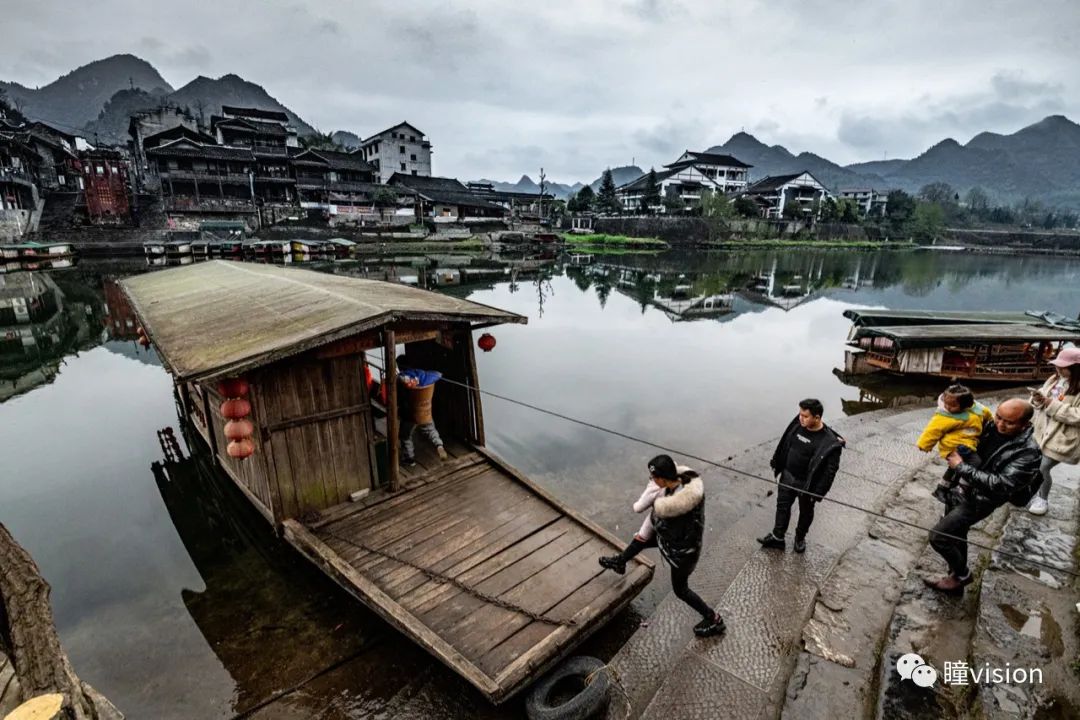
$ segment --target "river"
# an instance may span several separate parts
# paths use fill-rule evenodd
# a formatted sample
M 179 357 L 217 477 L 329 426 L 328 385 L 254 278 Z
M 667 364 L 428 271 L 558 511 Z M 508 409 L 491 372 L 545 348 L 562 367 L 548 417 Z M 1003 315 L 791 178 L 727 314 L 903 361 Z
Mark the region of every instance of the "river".
M 257 710 L 285 693 L 273 717 L 309 717 L 316 706 L 333 718 L 520 716 L 520 700 L 498 709 L 307 566 L 278 540 L 209 466 L 202 449 L 181 437 L 170 381 L 153 351 L 140 348 L 117 308 L 114 278 L 148 270 L 141 260 L 86 261 L 63 271 L 0 274 L 1 298 L 24 298 L 20 312 L 1 304 L 0 399 L 0 519 L 35 558 L 50 583 L 58 630 L 78 672 L 132 718 L 227 718 Z M 1074 318 L 1080 307 L 1080 261 L 1075 259 L 954 254 L 782 250 L 734 253 L 673 251 L 658 255 L 596 255 L 588 264 L 547 263 L 536 273 L 492 275 L 486 283 L 449 285 L 445 291 L 529 316 L 529 324 L 494 328 L 497 348 L 478 357 L 482 388 L 697 455 L 720 459 L 779 434 L 803 397 L 819 397 L 831 418 L 935 394 L 936 386 L 891 383 L 863 390 L 838 378 L 849 322 L 840 314 L 848 307 L 991 310 L 1052 310 Z M 520 469 L 617 534 L 629 538 L 640 520 L 628 509 L 646 478 L 645 463 L 655 449 L 490 397 L 484 402 L 488 444 Z M 608 656 L 667 592 L 661 572 L 652 586 L 584 648 Z M 408 274 L 424 262 L 404 257 L 391 261 L 344 262 L 312 267 L 351 275 Z M 177 427 L 182 458 L 166 464 L 156 430 Z M 694 311 L 695 300 L 734 291 L 730 312 Z M 739 498 L 763 492 L 726 479 L 709 489 Z M 438 262 L 466 269 L 475 259 L 457 257 Z M 319 672 L 302 692 L 287 693 Z

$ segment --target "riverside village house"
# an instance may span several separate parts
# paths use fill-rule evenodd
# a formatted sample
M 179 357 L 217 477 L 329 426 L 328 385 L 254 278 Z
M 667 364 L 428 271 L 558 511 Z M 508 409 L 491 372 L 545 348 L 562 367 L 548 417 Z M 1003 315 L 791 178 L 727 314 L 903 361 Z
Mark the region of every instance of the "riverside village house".
M 402 122 L 362 141 L 358 153 L 375 167 L 376 182 L 388 183 L 391 175 L 398 174 L 427 177 L 431 176 L 431 143 L 424 137 L 424 133 L 407 122 Z
M 728 155 L 687 151 L 675 161 L 665 166 L 665 170 L 655 173 L 662 198 L 676 194 L 689 205 L 699 202 L 705 192 L 729 194 L 741 191 L 748 187 L 750 165 Z M 648 179 L 647 174 L 616 189 L 616 193 L 625 211 L 633 212 L 638 210 Z M 663 212 L 663 208 L 658 208 L 658 212 Z
M 757 203 L 762 217 L 768 219 L 779 219 L 784 217 L 785 208 L 792 203 L 798 203 L 801 215 L 808 216 L 813 213 L 821 200 L 831 195 L 826 187 L 807 171 L 797 173 L 766 177 L 755 182 L 738 195 L 748 196 Z

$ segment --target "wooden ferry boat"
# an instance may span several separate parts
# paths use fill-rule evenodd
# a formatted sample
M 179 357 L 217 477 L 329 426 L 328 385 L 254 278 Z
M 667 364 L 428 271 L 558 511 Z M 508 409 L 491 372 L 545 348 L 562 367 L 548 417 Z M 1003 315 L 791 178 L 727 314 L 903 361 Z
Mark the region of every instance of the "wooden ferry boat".
M 186 414 L 224 471 L 260 513 L 281 532 L 287 541 L 331 578 L 497 703 L 521 690 L 631 601 L 650 580 L 654 566 L 644 558 L 631 564 L 625 576 L 602 572 L 595 559 L 623 547 L 619 540 L 566 505 L 487 449 L 471 332 L 502 323 L 525 323 L 525 317 L 468 301 L 395 284 L 288 268 L 215 261 L 142 275 L 121 281 L 136 314 L 174 379 Z M 398 453 L 397 382 L 386 382 L 388 398 L 382 419 L 364 379 L 369 356 L 377 354 L 388 378 L 396 378 L 396 356 L 403 351 L 417 367 L 441 371 L 445 379 L 465 384 L 440 383 L 431 409 L 451 457 L 441 461 L 419 441 L 416 468 L 401 467 Z M 248 458 L 232 457 L 225 432 L 222 393 L 246 392 L 252 426 Z
M 1080 323 L 1047 313 L 956 312 L 867 310 L 847 310 L 843 314 L 854 322 L 848 338 L 849 349 L 845 362 L 845 373 L 884 371 L 897 373 L 989 382 L 1025 383 L 1043 379 L 1055 370 L 1049 363 L 1066 344 L 1080 344 Z

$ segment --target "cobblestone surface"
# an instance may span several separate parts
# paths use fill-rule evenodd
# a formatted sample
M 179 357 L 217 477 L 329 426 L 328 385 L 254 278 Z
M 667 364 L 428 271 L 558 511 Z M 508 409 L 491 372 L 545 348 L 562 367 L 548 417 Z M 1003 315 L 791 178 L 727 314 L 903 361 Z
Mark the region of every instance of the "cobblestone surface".
M 610 705 L 607 718 L 761 718 L 778 716 L 784 704 L 789 678 L 799 662 L 806 668 L 818 660 L 802 657 L 803 628 L 813 615 L 818 592 L 841 555 L 876 527 L 879 535 L 900 540 L 910 533 L 859 511 L 827 502 L 818 504 L 806 554 L 762 550 L 754 539 L 771 527 L 776 500 L 771 494 L 727 527 L 712 532 L 691 584 L 706 600 L 715 604 L 724 616 L 729 630 L 723 638 L 697 639 L 691 632 L 697 616 L 674 596 L 666 597 L 646 626 L 639 630 L 611 661 L 626 695 Z M 914 472 L 933 459 L 913 447 L 915 435 L 908 429 L 925 425 L 927 409 L 903 411 L 887 410 L 845 419 L 833 425 L 849 442 L 830 497 L 888 513 L 891 508 L 883 501 L 899 492 Z M 732 458 L 735 467 L 768 476 L 768 462 L 776 442 L 771 440 Z M 803 673 L 802 681 L 817 683 L 822 679 Z

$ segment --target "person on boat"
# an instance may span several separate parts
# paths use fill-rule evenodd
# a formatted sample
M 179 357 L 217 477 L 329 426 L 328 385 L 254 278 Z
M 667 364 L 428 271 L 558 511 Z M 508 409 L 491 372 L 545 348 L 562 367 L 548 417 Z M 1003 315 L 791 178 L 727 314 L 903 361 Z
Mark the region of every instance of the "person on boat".
M 992 421 L 994 415 L 987 407 L 976 401 L 971 390 L 962 385 L 955 384 L 948 387 L 939 397 L 938 408 L 915 443 L 920 451 L 929 452 L 936 447 L 943 460 L 953 451 L 958 451 L 968 464 L 977 466 L 979 460 L 976 451 L 978 441 L 984 427 Z M 954 471 L 949 467 L 932 495 L 948 507 L 951 489 L 955 484 Z
M 702 619 L 694 628 L 695 635 L 704 637 L 722 634 L 726 628 L 722 617 L 689 587 L 689 578 L 695 569 L 701 553 L 704 529 L 704 486 L 699 473 L 685 466 L 677 465 L 669 455 L 658 455 L 648 462 L 650 481 L 661 490 L 654 494 L 648 487 L 639 502 L 651 504 L 651 528 L 643 527 L 621 554 L 599 558 L 599 565 L 620 574 L 624 574 L 627 562 L 646 548 L 658 547 L 661 555 L 671 568 L 671 582 L 674 594 L 701 615 Z M 643 531 L 648 537 L 642 538 Z
M 978 444 L 982 465 L 978 468 L 966 463 L 958 452 L 951 452 L 946 459 L 958 480 L 955 501 L 951 508 L 931 530 L 929 543 L 948 563 L 949 574 L 937 580 L 923 579 L 930 588 L 947 594 L 962 595 L 965 587 L 974 580 L 967 561 L 967 535 L 971 527 L 984 519 L 1007 502 L 1022 506 L 1026 505 L 1035 493 L 1041 478 L 1039 470 L 1043 456 L 1034 437 L 1034 430 L 1031 423 L 1034 412 L 1034 406 L 1026 400 L 1015 398 L 1002 402 L 995 411 L 994 421 L 985 428 Z
M 440 459 L 445 461 L 448 456 L 442 440 L 431 415 L 431 401 L 429 397 L 424 408 L 413 404 L 413 399 L 409 392 L 401 392 L 399 396 L 400 438 L 402 453 L 401 463 L 408 467 L 416 466 L 414 436 L 417 429 L 433 444 Z M 404 354 L 397 357 L 398 381 L 408 391 L 414 391 L 434 385 L 442 376 L 441 372 L 415 368 Z
M 1044 515 L 1048 510 L 1048 497 L 1052 485 L 1051 470 L 1060 463 L 1080 464 L 1080 348 L 1068 348 L 1061 351 L 1051 363 L 1056 366 L 1056 371 L 1030 399 L 1036 410 L 1033 422 L 1036 440 L 1042 451 L 1043 458 L 1040 470 L 1042 481 L 1036 496 L 1032 501 L 1028 511 L 1034 515 Z
M 757 539 L 763 548 L 784 550 L 786 546 L 786 533 L 790 522 L 792 506 L 798 501 L 799 513 L 794 540 L 794 552 L 803 553 L 806 549 L 805 540 L 814 518 L 815 506 L 830 490 L 839 468 L 841 453 L 846 440 L 822 422 L 823 404 L 817 399 L 809 398 L 799 402 L 799 413 L 790 423 L 781 438 L 770 461 L 770 465 L 778 481 L 775 518 L 773 530 Z

